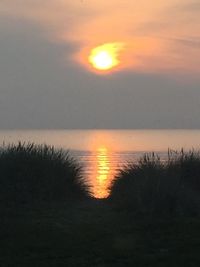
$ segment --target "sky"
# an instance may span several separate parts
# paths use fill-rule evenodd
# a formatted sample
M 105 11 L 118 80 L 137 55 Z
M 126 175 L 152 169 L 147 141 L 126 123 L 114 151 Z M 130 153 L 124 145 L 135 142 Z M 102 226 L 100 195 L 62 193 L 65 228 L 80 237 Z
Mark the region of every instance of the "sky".
M 108 0 L 0 0 L 0 129 L 36 129 L 107 128 L 111 129 L 120 128 L 147 129 L 172 128 L 200 128 L 200 1 L 194 0 Z M 108 72 L 96 71 L 91 65 L 88 59 L 91 50 L 99 46 L 110 43 L 123 44 L 122 49 L 118 50 L 119 65 Z

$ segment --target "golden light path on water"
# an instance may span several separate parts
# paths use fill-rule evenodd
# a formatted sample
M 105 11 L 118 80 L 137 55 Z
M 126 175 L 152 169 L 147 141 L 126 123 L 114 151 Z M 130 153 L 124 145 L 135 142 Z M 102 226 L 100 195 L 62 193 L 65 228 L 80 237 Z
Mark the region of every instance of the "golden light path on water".
M 104 198 L 108 197 L 109 193 L 109 187 L 112 181 L 110 176 L 112 175 L 111 172 L 111 163 L 109 157 L 108 151 L 106 147 L 102 146 L 97 149 L 96 162 L 96 178 L 94 183 L 93 184 L 93 192 L 94 197 L 99 198 Z

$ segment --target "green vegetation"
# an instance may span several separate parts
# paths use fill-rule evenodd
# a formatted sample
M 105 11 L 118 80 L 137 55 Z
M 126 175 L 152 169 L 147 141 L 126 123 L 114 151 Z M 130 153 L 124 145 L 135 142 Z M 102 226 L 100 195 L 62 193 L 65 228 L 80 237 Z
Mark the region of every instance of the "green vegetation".
M 158 156 L 153 153 L 149 155 L 145 154 L 137 163 L 130 163 L 121 170 L 111 186 L 111 193 L 110 200 L 115 206 L 132 212 L 137 216 L 151 216 L 155 217 L 178 216 L 198 216 L 200 213 L 200 153 L 193 151 L 186 153 L 182 151 L 180 153 L 174 152 L 169 152 L 167 161 L 162 161 Z
M 27 204 L 44 201 L 63 201 L 73 199 L 73 200 L 87 197 L 89 192 L 89 188 L 83 180 L 82 171 L 81 167 L 69 154 L 69 153 L 62 150 L 57 150 L 52 147 L 44 145 L 26 144 L 19 143 L 18 145 L 14 145 L 4 146 L 0 148 L 0 199 L 1 203 L 15 204 L 28 203 Z

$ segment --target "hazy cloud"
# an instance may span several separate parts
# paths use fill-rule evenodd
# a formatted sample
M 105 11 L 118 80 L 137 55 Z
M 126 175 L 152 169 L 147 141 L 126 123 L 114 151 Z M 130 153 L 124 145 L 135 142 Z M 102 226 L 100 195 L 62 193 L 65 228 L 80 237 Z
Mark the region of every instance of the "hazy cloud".
M 197 1 L 181 0 L 143 0 L 139 1 L 121 0 L 14 0 L 0 0 L 0 128 L 200 128 L 199 104 L 200 100 L 200 82 L 199 78 L 200 66 L 200 53 L 199 49 L 200 35 L 200 16 Z M 103 43 L 113 41 L 126 43 L 126 49 L 123 54 L 122 71 L 102 76 L 96 75 L 88 70 L 87 56 L 90 49 Z
M 146 72 L 154 70 L 156 72 L 163 70 L 170 71 L 170 64 L 177 69 L 193 72 L 199 72 L 200 64 L 196 64 L 196 58 L 199 58 L 199 51 L 191 53 L 189 44 L 184 60 L 184 66 L 180 66 L 180 62 L 175 60 L 181 56 L 181 51 L 176 50 L 176 42 L 169 42 L 169 39 L 186 40 L 190 43 L 188 36 L 195 38 L 199 38 L 200 17 L 199 8 L 199 2 L 187 0 L 171 0 L 167 1 L 163 0 L 142 0 L 138 2 L 126 0 L 113 0 L 109 1 L 105 0 L 46 0 L 42 1 L 34 0 L 1 0 L 0 5 L 0 15 L 9 16 L 16 16 L 21 19 L 27 19 L 39 23 L 46 29 L 46 33 L 53 42 L 68 42 L 77 44 L 76 49 L 71 56 L 74 60 L 87 67 L 87 57 L 91 48 L 107 42 L 123 42 L 127 44 L 123 56 L 122 68 L 128 68 L 134 71 L 141 71 Z M 156 65 L 154 60 L 150 63 L 148 58 L 155 58 Z

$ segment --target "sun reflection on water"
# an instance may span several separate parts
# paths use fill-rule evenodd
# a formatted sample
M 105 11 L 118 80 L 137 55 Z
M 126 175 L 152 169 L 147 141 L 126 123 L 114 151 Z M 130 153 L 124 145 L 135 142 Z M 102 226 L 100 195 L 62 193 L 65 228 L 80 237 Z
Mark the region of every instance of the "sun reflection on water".
M 104 198 L 108 197 L 109 193 L 109 187 L 111 183 L 113 174 L 112 172 L 110 155 L 108 149 L 104 146 L 102 146 L 98 148 L 96 152 L 96 157 L 95 166 L 96 164 L 95 171 L 96 175 L 92 178 L 96 180 L 94 181 L 93 179 L 93 194 L 95 198 Z

